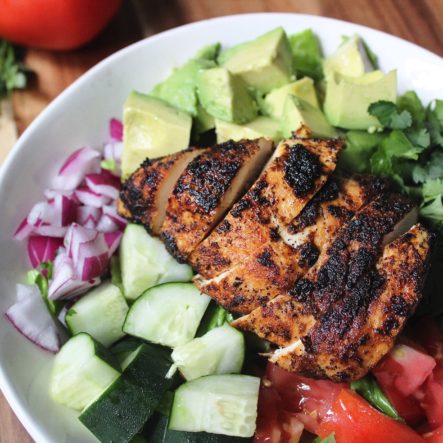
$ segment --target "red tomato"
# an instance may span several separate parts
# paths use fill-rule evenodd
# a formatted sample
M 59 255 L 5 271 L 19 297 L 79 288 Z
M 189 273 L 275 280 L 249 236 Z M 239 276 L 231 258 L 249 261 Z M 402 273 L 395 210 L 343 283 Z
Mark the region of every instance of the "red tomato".
M 0 0 L 0 36 L 5 38 L 15 43 L 51 49 L 70 49 L 80 46 L 95 37 L 106 25 L 117 11 L 122 0 Z
M 394 420 L 379 412 L 371 406 L 362 398 L 348 389 L 343 389 L 337 398 L 332 407 L 331 413 L 323 420 L 318 429 L 318 434 L 322 439 L 334 432 L 336 443 L 423 443 L 424 439 L 409 427 L 399 422 Z
M 443 443 L 443 426 L 442 426 L 437 429 L 429 433 L 423 435 L 424 439 L 426 443 Z
M 297 443 L 302 435 L 304 427 L 302 423 L 298 420 L 296 416 L 284 410 L 283 401 L 275 388 L 267 387 L 262 384 L 260 388 L 258 410 L 257 428 L 254 438 L 254 443 Z
M 424 395 L 421 404 L 426 414 L 429 424 L 434 429 L 443 426 L 443 366 L 437 366 L 427 380 L 424 386 Z
M 267 367 L 266 378 L 270 381 L 273 388 L 277 390 L 282 400 L 285 410 L 296 414 L 297 418 L 302 422 L 307 430 L 314 433 L 323 417 L 328 413 L 335 399 L 345 384 L 336 384 L 329 381 L 311 379 L 294 374 L 281 369 L 275 365 L 269 363 Z
M 379 382 L 383 386 L 392 386 L 405 397 L 407 397 L 414 393 L 425 381 L 432 372 L 436 364 L 435 360 L 430 356 L 423 352 L 405 344 L 398 344 L 393 349 L 376 367 L 373 372 Z

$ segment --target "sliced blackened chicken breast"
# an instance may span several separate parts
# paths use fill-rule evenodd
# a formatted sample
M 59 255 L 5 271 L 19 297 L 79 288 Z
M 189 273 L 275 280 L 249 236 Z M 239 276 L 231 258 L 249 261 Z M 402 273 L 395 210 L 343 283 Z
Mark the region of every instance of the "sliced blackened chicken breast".
M 153 234 L 158 235 L 166 213 L 166 204 L 178 178 L 193 159 L 204 151 L 204 149 L 196 148 L 190 148 L 171 155 L 153 160 L 147 159 L 141 165 L 130 177 L 123 185 L 117 205 L 119 214 L 131 221 L 142 224 Z
M 285 226 L 298 216 L 305 206 L 324 184 L 335 168 L 338 154 L 342 147 L 342 141 L 334 139 L 323 140 L 317 139 L 301 139 L 295 138 L 281 142 L 263 172 L 251 188 L 233 207 L 229 213 L 216 229 L 195 250 L 188 259 L 192 267 L 205 279 L 214 278 L 250 257 L 265 245 L 272 243 L 278 235 L 279 225 Z
M 234 312 L 245 314 L 260 306 L 265 305 L 268 301 L 292 288 L 296 281 L 304 275 L 310 267 L 314 265 L 324 244 L 333 237 L 338 229 L 352 218 L 355 212 L 368 203 L 386 189 L 387 183 L 383 180 L 365 176 L 356 176 L 348 179 L 340 178 L 330 178 L 326 184 L 309 202 L 288 228 L 274 228 L 270 241 L 255 251 L 247 258 L 219 276 L 206 280 L 198 275 L 194 281 L 201 291 L 216 299 L 219 304 Z
M 234 142 L 229 141 L 214 147 L 194 158 L 188 165 L 179 178 L 169 198 L 166 210 L 166 216 L 161 229 L 161 238 L 164 242 L 168 251 L 180 261 L 185 261 L 192 252 L 205 238 L 240 196 L 255 180 L 272 153 L 273 145 L 271 141 L 263 138 L 258 140 Z
M 275 352 L 271 360 L 282 368 L 315 378 L 327 378 L 339 382 L 358 379 L 364 376 L 392 347 L 397 336 L 402 329 L 406 321 L 413 313 L 421 297 L 421 293 L 428 266 L 430 246 L 430 233 L 419 223 L 396 240 L 384 247 L 383 253 L 375 267 L 360 278 L 358 283 L 344 298 L 333 304 L 307 335 L 288 347 Z
M 399 194 L 384 194 L 366 206 L 338 231 L 335 237 L 325 245 L 316 264 L 286 293 L 278 296 L 265 305 L 256 309 L 248 315 L 238 319 L 233 323 L 235 327 L 252 332 L 280 346 L 287 346 L 307 334 L 316 322 L 328 309 L 348 292 L 352 292 L 362 276 L 373 266 L 380 254 L 387 235 L 391 239 L 393 231 L 397 236 L 404 233 L 416 220 L 416 209 L 411 201 Z M 410 224 L 406 225 L 405 220 L 409 220 Z

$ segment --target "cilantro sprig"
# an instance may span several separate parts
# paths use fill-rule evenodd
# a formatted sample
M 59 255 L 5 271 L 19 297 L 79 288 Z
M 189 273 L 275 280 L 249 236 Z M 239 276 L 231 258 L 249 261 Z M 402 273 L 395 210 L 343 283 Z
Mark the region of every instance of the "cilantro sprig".
M 28 69 L 19 61 L 17 59 L 16 53 L 13 46 L 5 40 L 0 39 L 0 98 L 7 96 L 15 89 L 21 89 L 26 87 Z

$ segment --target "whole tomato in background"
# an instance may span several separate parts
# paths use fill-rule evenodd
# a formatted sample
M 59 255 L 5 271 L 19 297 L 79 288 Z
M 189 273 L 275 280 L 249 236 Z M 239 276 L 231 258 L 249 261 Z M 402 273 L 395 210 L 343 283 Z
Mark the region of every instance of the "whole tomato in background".
M 68 50 L 81 46 L 95 37 L 108 23 L 120 7 L 122 0 L 0 0 L 0 36 L 12 42 L 24 45 L 49 49 Z

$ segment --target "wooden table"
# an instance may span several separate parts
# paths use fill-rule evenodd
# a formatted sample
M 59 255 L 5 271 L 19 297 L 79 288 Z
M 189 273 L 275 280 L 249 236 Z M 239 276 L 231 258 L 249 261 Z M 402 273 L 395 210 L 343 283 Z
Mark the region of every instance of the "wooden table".
M 443 0 L 218 0 L 126 0 L 122 10 L 104 32 L 94 41 L 82 49 L 66 53 L 56 53 L 34 49 L 28 49 L 24 61 L 37 74 L 27 90 L 14 93 L 13 99 L 14 111 L 19 134 L 23 131 L 45 106 L 58 94 L 86 70 L 111 53 L 143 37 L 187 23 L 223 15 L 253 12 L 293 12 L 327 16 L 361 24 L 385 31 L 413 42 L 443 56 Z M 0 443 L 28 443 L 32 441 L 0 394 Z

